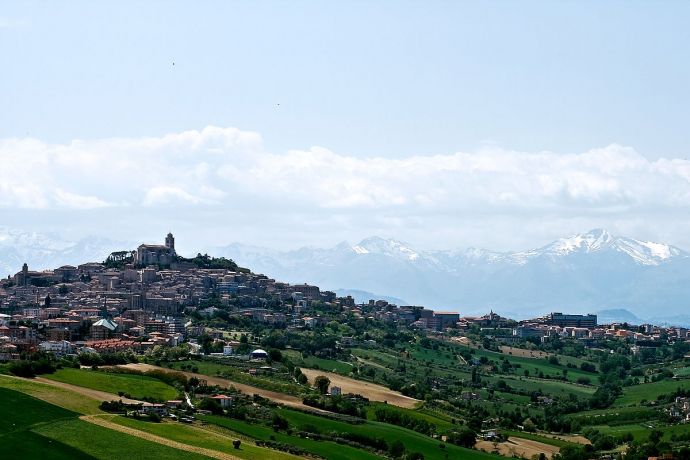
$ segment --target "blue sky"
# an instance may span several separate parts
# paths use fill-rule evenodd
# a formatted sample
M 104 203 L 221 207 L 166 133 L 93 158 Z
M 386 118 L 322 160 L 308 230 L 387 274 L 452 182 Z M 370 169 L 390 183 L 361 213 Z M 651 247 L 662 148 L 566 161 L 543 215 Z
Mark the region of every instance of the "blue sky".
M 261 221 L 292 237 L 262 236 L 251 229 L 209 238 L 282 245 L 329 243 L 341 238 L 355 239 L 373 231 L 406 238 L 427 246 L 487 245 L 512 247 L 597 226 L 688 245 L 687 225 L 678 216 L 690 202 L 684 163 L 675 170 L 679 185 L 670 205 L 662 200 L 667 177 L 658 177 L 642 190 L 614 172 L 588 183 L 597 190 L 567 192 L 568 200 L 546 186 L 547 208 L 510 185 L 516 177 L 486 178 L 499 196 L 512 196 L 520 203 L 495 209 L 479 183 L 467 191 L 479 203 L 473 208 L 441 205 L 432 218 L 424 217 L 430 207 L 405 205 L 430 199 L 434 204 L 457 201 L 458 191 L 450 185 L 427 198 L 382 189 L 372 198 L 356 191 L 392 178 L 382 175 L 362 178 L 375 158 L 404 161 L 413 157 L 499 150 L 509 157 L 491 157 L 501 163 L 546 151 L 579 156 L 613 145 L 634 148 L 634 155 L 624 154 L 629 166 L 641 158 L 650 161 L 636 175 L 659 173 L 658 159 L 687 159 L 690 110 L 690 2 L 581 1 L 391 2 L 162 2 L 0 2 L 0 8 L 0 139 L 5 139 L 5 195 L 12 198 L 0 203 L 0 216 L 16 226 L 37 226 L 44 212 L 84 212 L 83 208 L 129 206 L 130 213 L 156 217 L 150 224 L 167 228 L 175 224 L 157 204 L 160 196 L 184 198 L 200 223 L 218 222 L 218 215 L 236 211 L 230 196 L 238 191 L 214 182 L 216 191 L 199 192 L 200 183 L 165 183 L 173 171 L 136 196 L 114 191 L 97 192 L 98 183 L 83 179 L 91 162 L 107 169 L 107 139 L 159 138 L 213 126 L 257 133 L 261 137 L 249 150 L 286 159 L 290 150 L 313 152 L 316 145 L 343 159 L 360 160 L 342 194 L 316 203 L 305 200 L 288 209 L 299 230 L 280 228 L 281 219 Z M 24 180 L 21 193 L 36 193 L 35 198 L 18 206 L 10 152 L 54 151 L 57 144 L 68 150 L 76 138 L 94 143 L 73 166 L 76 175 L 68 184 L 59 177 L 48 177 L 54 188 L 42 190 L 46 181 L 32 185 L 30 173 Z M 275 212 L 273 200 L 256 198 L 256 211 L 264 214 Z M 438 227 L 475 229 L 447 231 L 441 240 L 424 236 Z M 32 139 L 44 146 L 7 144 L 11 138 Z M 553 174 L 568 176 L 567 166 L 553 160 Z M 519 222 L 530 222 L 519 236 L 507 233 Z M 393 180 L 412 184 L 414 171 Z M 651 212 L 665 223 L 655 226 L 647 222 Z M 486 214 L 503 219 L 502 224 L 486 221 Z M 331 174 L 315 166 L 310 175 Z M 92 214 L 70 220 L 82 225 Z M 195 164 L 217 164 L 200 156 Z M 567 201 L 585 197 L 587 206 Z M 433 183 L 438 175 L 429 172 L 425 179 Z M 294 175 L 295 184 L 311 179 Z M 466 220 L 447 217 L 462 212 Z M 113 152 L 133 151 L 120 145 Z M 583 171 L 573 166 L 574 178 Z M 70 227 L 57 219 L 57 227 Z
M 614 142 L 632 146 L 649 156 L 678 156 L 687 154 L 686 122 L 690 117 L 690 31 L 688 2 L 545 1 L 443 2 L 74 2 L 4 2 L 0 15 L 11 25 L 0 28 L 0 54 L 3 64 L 1 137 L 29 135 L 51 141 L 101 137 L 155 135 L 212 125 L 231 126 L 261 132 L 268 147 L 276 151 L 322 145 L 344 154 L 393 156 L 472 150 L 487 142 L 514 149 L 577 152 Z

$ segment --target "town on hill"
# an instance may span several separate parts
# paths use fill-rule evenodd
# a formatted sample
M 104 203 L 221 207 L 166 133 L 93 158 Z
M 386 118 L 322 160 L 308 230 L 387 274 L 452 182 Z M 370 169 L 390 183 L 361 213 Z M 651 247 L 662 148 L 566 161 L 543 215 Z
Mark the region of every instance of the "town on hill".
M 36 425 L 48 411 L 76 414 L 70 423 L 114 436 L 129 436 L 160 456 L 193 455 L 221 458 L 493 458 L 501 456 L 543 459 L 690 458 L 690 336 L 687 328 L 625 323 L 599 324 L 597 316 L 555 312 L 520 322 L 491 312 L 479 317 L 374 299 L 361 303 L 309 284 L 288 284 L 239 266 L 234 261 L 200 254 L 190 259 L 176 254 L 174 236 L 168 233 L 162 245 L 142 244 L 134 250 L 114 252 L 105 260 L 35 272 L 25 265 L 0 285 L 0 397 L 3 410 L 35 407 L 23 428 L 29 451 L 33 437 L 52 440 L 56 456 L 93 455 L 88 445 L 62 426 L 70 416 L 56 416 L 55 430 Z M 214 426 L 212 434 L 201 426 Z

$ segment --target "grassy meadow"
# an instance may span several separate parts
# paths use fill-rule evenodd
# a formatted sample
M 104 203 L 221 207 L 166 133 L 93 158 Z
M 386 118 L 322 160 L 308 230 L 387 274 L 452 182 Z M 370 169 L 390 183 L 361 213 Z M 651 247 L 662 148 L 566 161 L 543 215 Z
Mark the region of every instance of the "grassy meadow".
M 130 374 L 120 374 L 87 369 L 64 368 L 57 371 L 53 374 L 48 374 L 43 377 L 52 380 L 114 394 L 123 393 L 134 399 L 162 401 L 176 399 L 178 392 L 175 388 L 155 378 L 142 375 Z

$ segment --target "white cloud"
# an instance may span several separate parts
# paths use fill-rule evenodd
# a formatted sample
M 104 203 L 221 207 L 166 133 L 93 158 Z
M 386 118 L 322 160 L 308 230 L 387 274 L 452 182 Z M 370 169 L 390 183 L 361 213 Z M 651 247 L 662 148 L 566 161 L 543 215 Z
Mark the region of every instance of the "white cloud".
M 561 154 L 546 152 L 520 152 L 490 148 L 478 152 L 401 158 L 364 158 L 336 153 L 321 147 L 277 153 L 266 152 L 257 133 L 211 126 L 207 128 L 147 138 L 113 138 L 97 140 L 77 140 L 64 144 L 50 144 L 34 139 L 0 139 L 0 209 L 89 209 L 107 207 L 154 212 L 158 209 L 180 208 L 194 219 L 215 219 L 219 213 L 242 212 L 245 219 L 269 213 L 299 213 L 306 227 L 309 221 L 325 221 L 336 215 L 347 214 L 349 224 L 360 226 L 371 219 L 426 231 L 457 223 L 460 215 L 468 220 L 497 215 L 519 218 L 541 216 L 546 227 L 564 219 L 583 221 L 596 214 L 617 222 L 639 219 L 644 213 L 665 213 L 667 220 L 690 209 L 690 162 L 680 159 L 648 160 L 630 148 L 613 145 L 577 154 Z M 387 233 L 396 235 L 396 228 Z
M 55 203 L 59 206 L 75 209 L 88 209 L 108 207 L 108 203 L 94 196 L 87 196 L 71 193 L 58 188 L 55 190 L 54 195 Z

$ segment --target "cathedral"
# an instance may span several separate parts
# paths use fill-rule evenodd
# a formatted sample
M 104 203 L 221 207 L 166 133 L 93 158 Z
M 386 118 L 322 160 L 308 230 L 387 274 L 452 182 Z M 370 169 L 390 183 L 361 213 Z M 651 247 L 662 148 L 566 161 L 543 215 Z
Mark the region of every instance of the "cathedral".
M 139 266 L 154 265 L 170 265 L 174 260 L 176 255 L 175 248 L 175 242 L 172 233 L 168 233 L 165 239 L 165 245 L 155 245 L 143 244 L 138 247 L 134 254 L 134 263 Z

